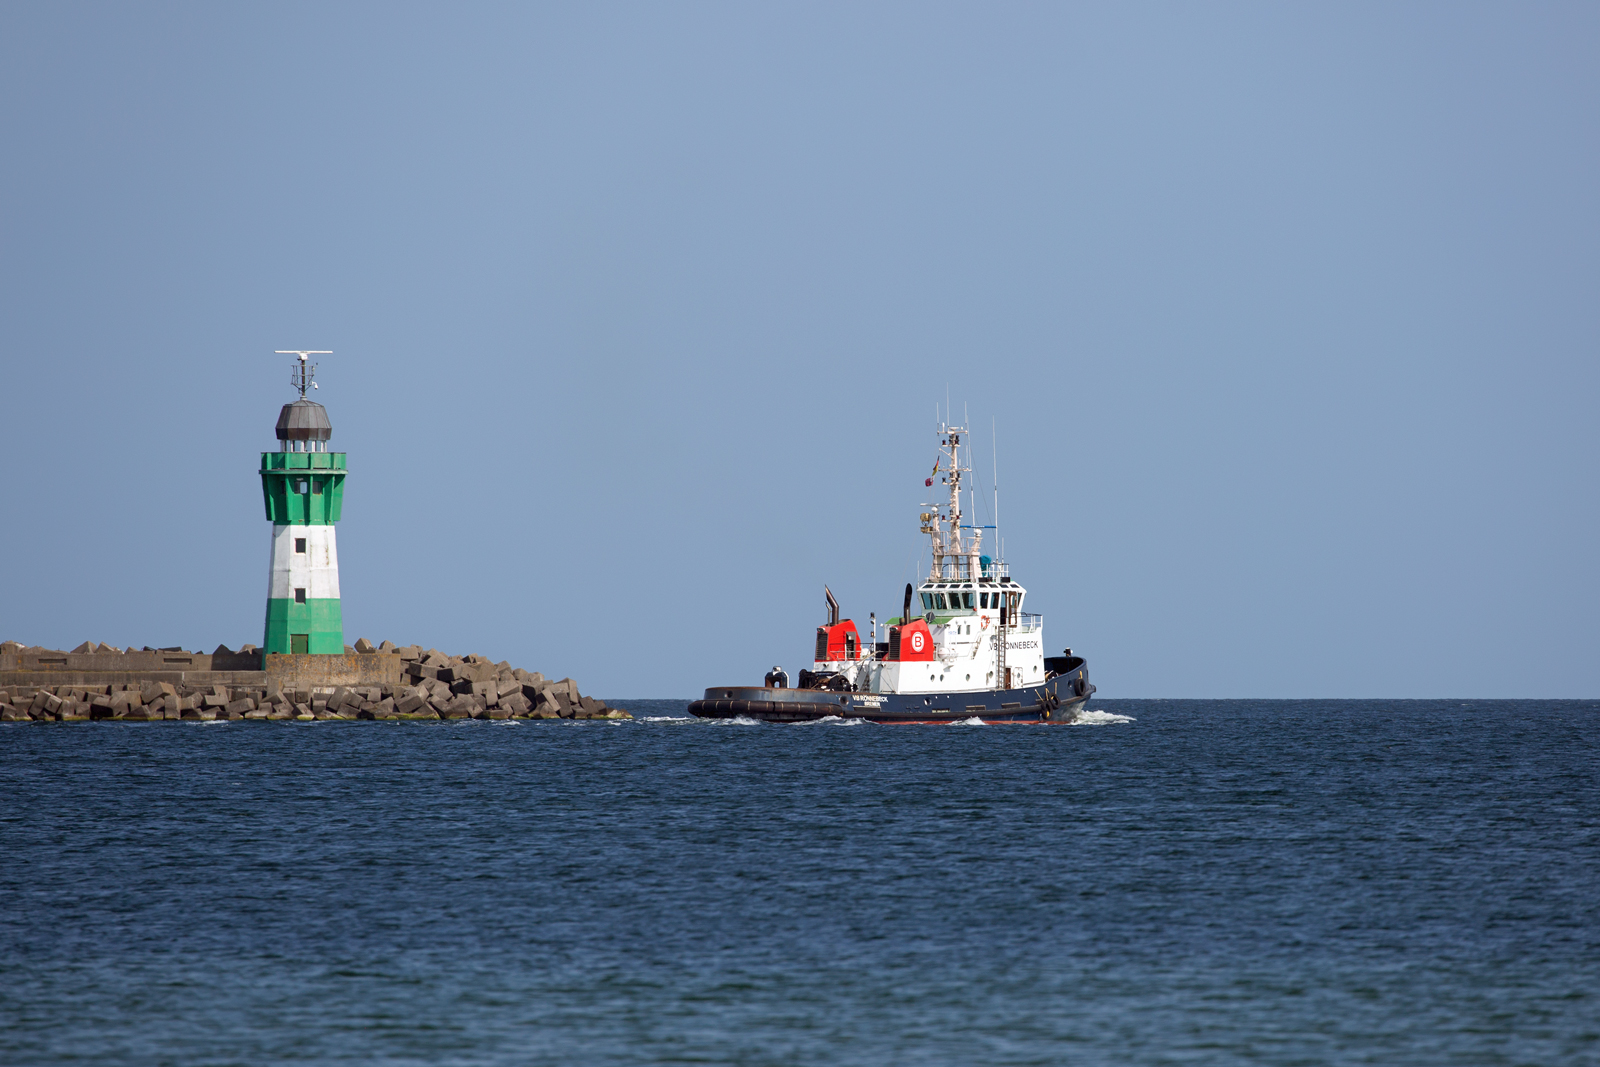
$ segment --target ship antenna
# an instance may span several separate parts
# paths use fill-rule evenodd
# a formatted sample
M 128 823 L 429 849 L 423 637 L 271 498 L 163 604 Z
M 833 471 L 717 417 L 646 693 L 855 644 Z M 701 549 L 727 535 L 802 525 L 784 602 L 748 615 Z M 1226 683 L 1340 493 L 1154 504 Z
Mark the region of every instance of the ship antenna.
M 997 544 L 1000 540 L 998 516 L 998 477 L 997 454 L 997 429 L 994 415 L 992 417 L 992 439 L 991 454 L 993 463 L 994 521 Z M 1003 547 L 999 556 L 1003 563 L 1004 558 Z
M 333 354 L 328 350 L 275 350 L 275 354 L 289 354 L 298 356 L 298 362 L 292 363 L 291 378 L 291 385 L 297 388 L 301 400 L 305 400 L 308 387 L 314 390 L 317 386 L 314 380 L 316 364 L 307 362 L 310 354 Z

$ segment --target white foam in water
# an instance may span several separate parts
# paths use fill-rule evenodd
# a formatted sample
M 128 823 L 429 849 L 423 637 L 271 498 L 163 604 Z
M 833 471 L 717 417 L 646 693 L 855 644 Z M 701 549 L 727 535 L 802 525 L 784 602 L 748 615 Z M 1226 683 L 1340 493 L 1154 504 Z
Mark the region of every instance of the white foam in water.
M 650 722 L 688 722 L 699 721 L 695 717 L 689 716 L 680 717 L 670 716 L 647 716 L 641 721 Z
M 1080 712 L 1071 725 L 1106 725 L 1126 723 L 1136 721 L 1135 717 L 1098 710 L 1085 710 Z
M 855 726 L 865 724 L 866 720 L 858 718 L 846 718 L 835 715 L 828 715 L 814 720 L 803 720 L 788 724 L 796 726 L 821 725 Z
M 954 722 L 950 725 L 977 726 L 984 726 L 988 725 L 984 720 L 976 716 Z

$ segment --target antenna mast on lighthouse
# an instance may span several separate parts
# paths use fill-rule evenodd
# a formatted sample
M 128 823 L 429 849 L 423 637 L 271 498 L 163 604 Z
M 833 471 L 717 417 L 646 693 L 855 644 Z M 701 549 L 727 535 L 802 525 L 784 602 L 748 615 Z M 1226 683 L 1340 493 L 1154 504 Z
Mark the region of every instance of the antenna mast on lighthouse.
M 310 354 L 333 354 L 328 350 L 275 350 L 275 354 L 290 354 L 298 356 L 298 363 L 292 364 L 291 377 L 291 384 L 298 389 L 301 401 L 306 399 L 307 388 L 316 389 L 314 378 L 317 364 L 307 362 Z

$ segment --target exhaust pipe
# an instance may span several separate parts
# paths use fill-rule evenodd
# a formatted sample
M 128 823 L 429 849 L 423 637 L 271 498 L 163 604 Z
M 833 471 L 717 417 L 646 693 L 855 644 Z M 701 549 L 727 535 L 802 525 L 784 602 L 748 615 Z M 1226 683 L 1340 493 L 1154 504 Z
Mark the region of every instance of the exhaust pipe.
M 839 605 L 831 592 L 825 584 L 825 595 L 829 611 L 829 627 L 839 624 Z
M 913 595 L 913 586 L 908 582 L 905 588 L 903 608 L 901 618 L 901 625 L 906 625 L 909 621 L 909 611 Z

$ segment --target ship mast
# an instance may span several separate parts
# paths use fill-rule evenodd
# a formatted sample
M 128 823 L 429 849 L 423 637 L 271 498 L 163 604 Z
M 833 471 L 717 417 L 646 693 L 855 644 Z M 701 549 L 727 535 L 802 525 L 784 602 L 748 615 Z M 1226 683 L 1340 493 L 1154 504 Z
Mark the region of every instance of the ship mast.
M 962 525 L 961 495 L 963 475 L 970 473 L 970 466 L 964 465 L 961 450 L 962 438 L 967 432 L 966 426 L 941 422 L 939 429 L 941 439 L 940 454 L 934 473 L 943 472 L 942 478 L 949 491 L 948 503 L 931 505 L 935 511 L 922 513 L 923 532 L 930 534 L 932 542 L 932 563 L 931 578 L 949 580 L 978 578 L 981 573 L 980 560 L 981 530 Z M 932 485 L 932 475 L 926 483 Z

